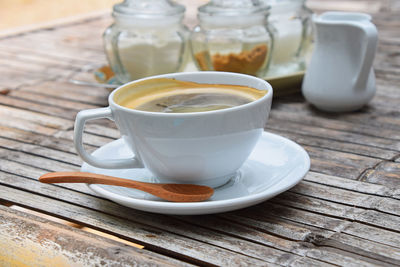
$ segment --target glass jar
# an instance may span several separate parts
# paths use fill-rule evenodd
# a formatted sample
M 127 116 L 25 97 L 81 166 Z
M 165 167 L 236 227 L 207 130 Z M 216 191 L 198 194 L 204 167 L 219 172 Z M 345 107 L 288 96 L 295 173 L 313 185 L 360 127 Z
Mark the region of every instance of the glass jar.
M 301 71 L 305 71 L 306 65 L 307 57 L 311 55 L 313 33 L 312 20 L 312 11 L 305 6 L 305 0 L 264 0 L 266 4 L 271 7 L 270 11 L 269 22 L 273 30 L 274 40 L 274 48 L 272 53 L 271 64 L 267 76 L 269 77 L 284 76 Z
M 119 82 L 124 83 L 141 78 L 153 75 L 176 72 L 183 70 L 187 61 L 188 49 L 188 41 L 189 31 L 182 23 L 185 10 L 183 6 L 168 0 L 125 0 L 125 1 L 113 7 L 113 11 L 114 23 L 106 29 L 103 35 L 104 47 L 108 61 Z
M 198 13 L 199 25 L 193 29 L 190 40 L 192 56 L 196 65 L 199 70 L 210 70 L 243 73 L 257 76 L 264 77 L 268 67 L 273 39 L 267 24 L 268 10 L 269 8 L 260 1 L 254 0 L 212 0 L 209 3 L 198 8 Z

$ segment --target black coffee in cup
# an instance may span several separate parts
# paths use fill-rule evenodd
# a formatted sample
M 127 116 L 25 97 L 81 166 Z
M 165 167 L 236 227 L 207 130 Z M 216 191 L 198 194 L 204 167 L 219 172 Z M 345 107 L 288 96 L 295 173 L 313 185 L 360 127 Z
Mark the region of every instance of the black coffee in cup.
M 255 89 L 250 87 L 234 85 L 204 84 L 175 80 L 176 79 L 159 78 L 144 81 L 129 86 L 120 94 L 116 96 L 115 101 L 120 105 L 129 108 L 137 110 L 153 112 L 176 113 L 202 112 L 229 108 L 249 103 L 258 99 L 265 95 L 268 91 Z

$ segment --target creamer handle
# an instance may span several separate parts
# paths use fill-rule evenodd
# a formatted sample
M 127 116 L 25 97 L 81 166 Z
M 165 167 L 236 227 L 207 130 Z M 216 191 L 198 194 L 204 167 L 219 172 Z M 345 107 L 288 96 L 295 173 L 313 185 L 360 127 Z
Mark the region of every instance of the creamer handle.
M 364 52 L 361 59 L 360 71 L 356 77 L 355 84 L 355 88 L 359 88 L 361 89 L 366 88 L 366 84 L 368 79 L 373 62 L 375 56 L 378 39 L 377 30 L 374 24 L 370 23 L 362 25 L 361 29 L 364 31 L 366 38 L 365 36 L 366 43 Z

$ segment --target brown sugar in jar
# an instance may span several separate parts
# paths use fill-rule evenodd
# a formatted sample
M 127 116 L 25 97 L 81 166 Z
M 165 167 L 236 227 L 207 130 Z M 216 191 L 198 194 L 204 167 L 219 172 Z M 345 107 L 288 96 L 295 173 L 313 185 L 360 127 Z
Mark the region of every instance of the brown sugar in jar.
M 223 54 L 217 53 L 210 57 L 207 51 L 203 51 L 195 54 L 195 59 L 198 65 L 201 70 L 211 70 L 211 65 L 214 71 L 223 71 L 241 73 L 252 75 L 256 75 L 259 70 L 263 67 L 266 62 L 268 52 L 268 48 L 266 44 L 262 44 L 256 46 L 252 49 L 248 51 L 243 51 L 239 53 L 235 53 Z
M 270 6 L 264 1 L 259 1 L 237 0 L 233 1 L 217 0 L 210 0 L 208 3 L 198 8 L 198 14 L 199 24 L 194 27 L 190 36 L 190 46 L 194 62 L 199 70 L 208 70 L 232 72 L 247 74 L 256 76 L 261 78 L 265 78 L 269 68 L 270 56 L 272 54 L 274 38 L 274 29 L 271 27 L 268 19 Z

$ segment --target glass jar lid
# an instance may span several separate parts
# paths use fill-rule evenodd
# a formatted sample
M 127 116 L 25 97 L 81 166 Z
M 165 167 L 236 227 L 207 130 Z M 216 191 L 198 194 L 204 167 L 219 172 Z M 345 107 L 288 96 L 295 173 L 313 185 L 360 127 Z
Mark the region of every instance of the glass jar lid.
M 257 0 L 212 0 L 207 4 L 199 7 L 199 14 L 209 15 L 230 16 L 246 16 L 251 15 L 258 14 L 262 13 L 263 14 L 267 13 L 269 8 L 263 1 Z
M 175 3 L 170 0 L 124 0 L 122 3 L 114 5 L 113 10 L 113 16 L 124 16 L 146 18 L 153 19 L 156 17 L 181 16 L 185 13 L 185 6 Z
M 230 24 L 237 25 L 253 23 L 258 20 L 265 18 L 268 14 L 269 10 L 269 6 L 265 4 L 263 0 L 213 0 L 209 2 L 209 3 L 198 8 L 198 16 L 200 21 L 212 24 L 221 24 L 226 25 Z
M 300 8 L 301 6 L 305 4 L 306 0 L 262 0 L 264 3 L 265 4 L 271 7 L 271 13 L 274 13 L 278 11 L 281 12 L 287 12 L 291 10 Z

